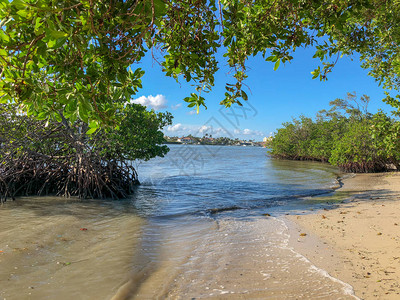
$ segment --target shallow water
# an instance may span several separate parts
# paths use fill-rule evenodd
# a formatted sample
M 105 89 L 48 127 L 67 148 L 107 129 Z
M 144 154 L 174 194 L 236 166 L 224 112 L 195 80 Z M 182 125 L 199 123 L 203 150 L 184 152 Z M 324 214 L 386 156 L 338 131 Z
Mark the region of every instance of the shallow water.
M 311 263 L 288 246 L 289 232 L 281 216 L 292 211 L 304 210 L 316 205 L 308 200 L 313 196 L 324 196 L 337 186 L 337 170 L 326 164 L 275 160 L 268 158 L 264 148 L 209 146 L 173 145 L 168 156 L 137 165 L 142 184 L 131 199 L 116 201 L 82 201 L 51 198 L 25 198 L 0 206 L 0 299 L 185 299 L 189 298 L 286 299 L 310 298 L 315 299 L 353 299 L 351 287 L 331 277 L 311 264 Z M 264 212 L 273 216 L 265 218 Z
M 15 202 L 6 203 L 0 209 L 0 279 L 0 299 L 109 299 L 114 295 L 120 283 L 127 280 L 133 261 L 134 256 L 142 235 L 141 230 L 145 220 L 133 213 L 113 203 L 82 202 L 49 197 L 19 199 Z

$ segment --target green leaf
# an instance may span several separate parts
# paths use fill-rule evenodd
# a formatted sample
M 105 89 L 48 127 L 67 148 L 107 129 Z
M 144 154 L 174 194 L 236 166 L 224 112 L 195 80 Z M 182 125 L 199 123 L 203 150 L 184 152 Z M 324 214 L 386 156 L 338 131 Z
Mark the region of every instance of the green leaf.
M 10 97 L 10 96 L 3 92 L 0 92 L 0 103 L 5 103 L 9 102 L 11 98 Z
M 186 102 L 190 103 L 196 100 L 192 98 L 194 97 L 185 97 L 183 100 Z
M 318 77 L 319 73 L 319 72 L 314 71 L 310 73 L 313 75 L 312 79 L 314 79 Z
M 91 122 L 90 120 L 89 127 L 92 128 L 98 128 L 99 126 L 99 125 L 98 121 L 94 120 L 92 120 Z
M 66 33 L 61 31 L 57 31 L 50 28 L 46 28 L 46 36 L 47 34 L 50 38 L 57 39 L 66 37 L 69 35 Z
M 242 90 L 241 92 L 241 96 L 246 102 L 248 99 L 248 97 L 246 93 Z
M 41 120 L 43 120 L 47 118 L 47 112 L 42 112 L 38 114 L 36 118 L 36 119 Z
M 55 48 L 56 44 L 57 44 L 57 40 L 51 39 L 47 42 L 48 49 L 49 48 Z
M 280 64 L 280 61 L 282 60 L 278 59 L 275 64 L 274 67 L 274 71 L 275 71 L 279 68 Z
M 59 48 L 63 45 L 64 45 L 67 39 L 67 37 L 62 38 L 58 39 L 57 38 L 55 45 L 54 44 L 53 48 Z
M 88 135 L 90 135 L 94 133 L 97 129 L 97 127 L 92 127 L 94 128 L 90 128 L 86 133 Z
M 77 121 L 77 115 L 76 111 L 70 115 L 69 118 L 69 119 L 72 124 L 75 123 L 76 119 Z
M 266 58 L 266 61 L 273 61 L 274 58 L 275 60 L 275 56 L 270 56 Z
M 5 42 L 9 42 L 10 40 L 9 36 L 7 35 L 1 30 L 0 33 L 0 38 Z
M 17 14 L 23 18 L 24 18 L 26 19 L 28 15 L 29 11 L 25 10 L 20 10 L 16 12 L 18 13 Z
M 35 26 L 34 30 L 36 31 L 42 26 L 42 22 L 40 21 L 43 20 L 39 17 L 37 17 L 35 21 Z
M 89 101 L 85 98 L 82 98 L 81 103 L 81 104 L 84 109 L 84 110 L 88 112 L 93 111 L 93 107 Z
M 55 114 L 54 116 L 57 122 L 62 122 L 62 118 L 59 114 Z
M 24 1 L 20 0 L 15 0 L 11 2 L 11 5 L 15 6 L 17 9 L 22 10 L 20 9 L 24 9 L 28 6 L 27 5 Z
M 80 118 L 83 122 L 88 123 L 88 112 L 87 110 L 82 103 L 79 103 L 78 108 L 78 113 Z

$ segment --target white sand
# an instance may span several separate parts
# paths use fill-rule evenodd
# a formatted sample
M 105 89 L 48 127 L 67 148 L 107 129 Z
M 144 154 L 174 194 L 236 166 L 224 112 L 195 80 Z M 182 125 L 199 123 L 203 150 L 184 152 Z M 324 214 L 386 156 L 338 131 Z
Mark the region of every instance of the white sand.
M 345 181 L 340 191 L 345 192 L 356 192 L 347 202 L 342 204 L 336 209 L 320 211 L 314 214 L 302 215 L 293 215 L 288 217 L 292 232 L 292 243 L 294 247 L 318 266 L 326 270 L 333 276 L 353 286 L 357 296 L 363 299 L 400 299 L 400 174 L 396 173 L 384 174 L 360 174 Z

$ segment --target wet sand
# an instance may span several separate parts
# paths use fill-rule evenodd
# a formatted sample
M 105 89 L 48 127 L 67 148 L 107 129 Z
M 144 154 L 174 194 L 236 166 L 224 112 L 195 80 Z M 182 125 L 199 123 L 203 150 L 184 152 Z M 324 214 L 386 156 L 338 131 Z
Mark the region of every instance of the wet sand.
M 330 275 L 352 285 L 357 296 L 363 299 L 400 299 L 400 173 L 383 173 L 381 174 L 359 174 L 352 178 L 344 180 L 344 184 L 339 193 L 349 193 L 348 198 L 341 204 L 330 209 L 307 214 L 300 212 L 296 215 L 286 216 L 291 232 L 291 245 L 317 266 L 328 271 Z

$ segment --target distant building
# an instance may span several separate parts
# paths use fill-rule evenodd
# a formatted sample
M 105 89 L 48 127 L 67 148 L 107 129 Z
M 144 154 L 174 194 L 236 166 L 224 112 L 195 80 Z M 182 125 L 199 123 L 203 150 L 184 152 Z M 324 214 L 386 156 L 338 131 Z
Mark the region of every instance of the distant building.
M 188 137 L 180 137 L 182 138 L 178 138 L 177 141 L 185 144 L 190 144 L 195 142 L 192 138 Z
M 214 143 L 215 139 L 213 138 L 207 137 L 205 137 L 201 139 L 203 141 L 201 142 L 210 143 Z

